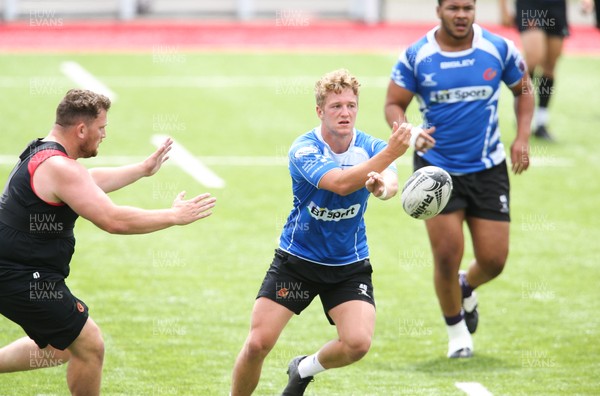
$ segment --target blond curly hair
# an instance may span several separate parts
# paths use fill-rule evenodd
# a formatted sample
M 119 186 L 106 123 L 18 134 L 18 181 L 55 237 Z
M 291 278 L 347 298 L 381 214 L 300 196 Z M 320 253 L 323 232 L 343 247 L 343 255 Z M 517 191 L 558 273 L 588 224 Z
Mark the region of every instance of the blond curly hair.
M 316 102 L 317 106 L 321 107 L 324 105 L 326 97 L 329 93 L 333 92 L 337 94 L 341 93 L 345 89 L 350 88 L 358 98 L 360 84 L 356 78 L 346 69 L 338 69 L 325 74 L 316 82 L 314 90 Z

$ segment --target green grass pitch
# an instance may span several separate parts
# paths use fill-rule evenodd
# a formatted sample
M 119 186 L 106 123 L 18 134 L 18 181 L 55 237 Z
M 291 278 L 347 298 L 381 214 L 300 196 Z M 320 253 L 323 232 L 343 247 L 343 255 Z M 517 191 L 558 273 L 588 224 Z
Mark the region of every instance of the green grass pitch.
M 3 186 L 16 156 L 29 140 L 45 135 L 52 125 L 56 104 L 73 84 L 60 71 L 61 62 L 75 60 L 119 95 L 109 114 L 108 135 L 97 158 L 82 163 L 107 165 L 123 156 L 141 158 L 154 150 L 149 138 L 154 134 L 170 134 L 226 181 L 225 189 L 207 189 L 175 165 L 166 166 L 155 176 L 110 195 L 117 204 L 166 208 L 181 189 L 193 194 L 209 191 L 219 198 L 212 217 L 198 223 L 143 236 L 115 236 L 104 233 L 85 220 L 77 221 L 77 247 L 67 285 L 90 306 L 90 313 L 101 328 L 107 345 L 102 387 L 105 395 L 227 395 L 234 360 L 248 332 L 251 307 L 292 201 L 285 156 L 292 139 L 318 124 L 312 92 L 313 82 L 326 71 L 345 66 L 363 82 L 357 127 L 383 139 L 390 134 L 383 117 L 383 102 L 389 73 L 398 54 L 248 53 L 211 53 L 180 52 L 165 54 L 56 54 L 50 55 L 6 54 L 0 56 L 0 106 L 3 115 L 0 180 Z M 474 338 L 477 356 L 464 362 L 446 359 L 446 334 L 433 288 L 431 256 L 423 223 L 405 215 L 398 199 L 386 202 L 371 200 L 367 221 L 378 313 L 374 342 L 368 356 L 353 366 L 323 373 L 310 385 L 307 395 L 462 395 L 455 382 L 479 382 L 495 395 L 591 395 L 600 393 L 600 324 L 598 196 L 600 102 L 600 58 L 565 56 L 561 61 L 551 109 L 551 125 L 559 143 L 551 144 L 532 140 L 533 165 L 527 173 L 512 178 L 511 254 L 503 276 L 480 289 L 480 327 Z M 256 395 L 276 395 L 285 387 L 287 362 L 296 355 L 311 353 L 337 334 L 323 316 L 318 300 L 307 311 L 292 320 L 266 361 Z M 65 366 L 0 376 L 0 395 L 66 395 Z M 506 147 L 515 133 L 509 90 L 503 91 L 500 116 Z M 0 346 L 24 335 L 18 326 L 0 316 Z M 398 160 L 401 183 L 412 173 L 408 159 Z M 468 241 L 463 266 L 472 259 L 472 250 Z M 413 106 L 409 113 L 418 122 L 418 111 Z

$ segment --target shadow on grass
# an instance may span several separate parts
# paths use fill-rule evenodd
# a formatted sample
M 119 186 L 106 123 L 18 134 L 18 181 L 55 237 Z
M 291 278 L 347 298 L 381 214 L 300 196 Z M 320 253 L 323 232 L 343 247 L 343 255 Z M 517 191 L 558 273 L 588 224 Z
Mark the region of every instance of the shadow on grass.
M 462 373 L 478 373 L 495 372 L 507 370 L 512 370 L 521 368 L 520 364 L 509 357 L 504 359 L 483 354 L 477 354 L 469 359 L 451 359 L 444 357 L 440 357 L 416 363 L 412 365 L 408 365 L 407 368 L 419 372 L 441 376 L 450 376 Z

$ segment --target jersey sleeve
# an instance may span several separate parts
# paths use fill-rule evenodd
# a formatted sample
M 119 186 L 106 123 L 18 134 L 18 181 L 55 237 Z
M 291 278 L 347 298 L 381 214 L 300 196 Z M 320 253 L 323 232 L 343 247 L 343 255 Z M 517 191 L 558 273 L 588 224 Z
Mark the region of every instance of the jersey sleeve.
M 414 62 L 415 56 L 413 53 L 416 51 L 414 47 L 410 47 L 402 53 L 392 70 L 391 78 L 397 85 L 414 93 L 417 89 L 417 81 L 415 77 Z
M 325 156 L 319 147 L 313 143 L 309 142 L 304 142 L 292 146 L 289 152 L 290 171 L 293 177 L 299 177 L 303 178 L 315 187 L 318 187 L 319 182 L 324 175 L 328 172 L 339 167 L 331 157 Z
M 518 83 L 527 71 L 526 65 L 524 60 L 522 56 L 512 41 L 506 39 L 507 47 L 507 56 L 503 72 L 502 79 L 505 84 L 511 87 Z

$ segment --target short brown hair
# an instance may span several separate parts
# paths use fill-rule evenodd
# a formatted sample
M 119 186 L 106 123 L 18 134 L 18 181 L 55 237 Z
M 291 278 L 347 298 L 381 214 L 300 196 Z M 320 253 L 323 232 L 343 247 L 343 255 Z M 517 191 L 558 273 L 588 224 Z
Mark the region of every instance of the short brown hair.
M 438 0 L 438 6 L 442 6 L 440 5 L 442 4 L 444 0 Z M 473 1 L 476 2 L 476 0 Z
M 349 88 L 353 90 L 354 94 L 358 96 L 360 84 L 356 78 L 345 69 L 338 69 L 326 74 L 316 82 L 314 91 L 317 105 L 320 107 L 324 104 L 327 94 L 334 92 L 339 94 L 344 89 Z
M 85 122 L 97 118 L 102 109 L 108 111 L 111 105 L 110 99 L 104 95 L 93 92 L 89 90 L 76 89 L 72 89 L 67 92 L 65 96 L 59 104 L 56 111 L 56 124 L 63 126 L 71 126 L 81 121 Z

